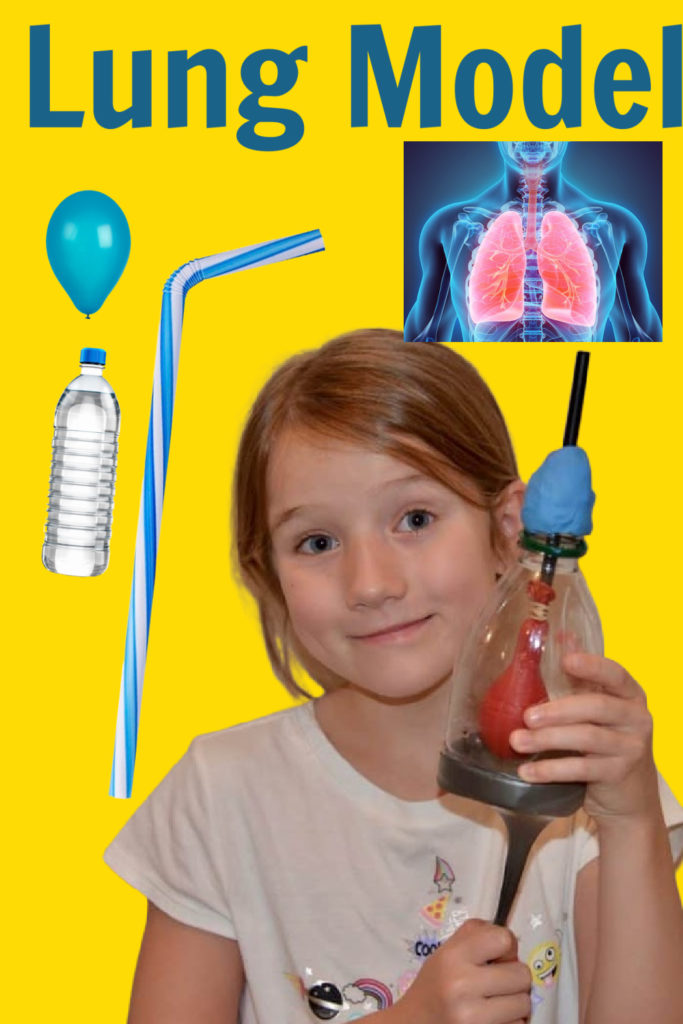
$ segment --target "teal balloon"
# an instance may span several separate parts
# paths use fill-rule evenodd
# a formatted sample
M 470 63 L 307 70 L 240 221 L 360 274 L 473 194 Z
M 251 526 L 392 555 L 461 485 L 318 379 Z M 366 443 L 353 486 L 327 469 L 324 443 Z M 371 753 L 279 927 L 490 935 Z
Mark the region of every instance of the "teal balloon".
M 117 203 L 104 193 L 85 189 L 70 195 L 57 206 L 48 224 L 46 241 L 48 258 L 54 273 L 78 310 L 87 315 L 98 311 L 118 281 L 126 265 L 130 250 L 130 232 L 126 218 Z

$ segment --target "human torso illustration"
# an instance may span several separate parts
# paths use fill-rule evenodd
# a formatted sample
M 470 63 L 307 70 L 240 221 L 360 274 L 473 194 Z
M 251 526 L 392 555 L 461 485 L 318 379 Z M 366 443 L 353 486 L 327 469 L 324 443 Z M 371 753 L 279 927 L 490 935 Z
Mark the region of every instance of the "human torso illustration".
M 419 238 L 422 279 L 416 301 L 406 321 L 405 341 L 585 342 L 603 341 L 608 320 L 616 341 L 662 341 L 661 321 L 649 297 L 643 273 L 647 251 L 646 234 L 638 219 L 622 206 L 593 199 L 562 178 L 560 167 L 566 143 L 498 143 L 505 160 L 504 178 L 470 201 L 449 205 L 437 211 L 426 223 Z

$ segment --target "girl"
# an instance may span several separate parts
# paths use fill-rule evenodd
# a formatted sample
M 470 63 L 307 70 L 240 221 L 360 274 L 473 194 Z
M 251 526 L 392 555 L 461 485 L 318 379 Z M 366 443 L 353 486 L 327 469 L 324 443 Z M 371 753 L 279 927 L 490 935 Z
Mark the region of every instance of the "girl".
M 293 694 L 304 693 L 292 670 L 294 658 L 323 686 L 325 696 L 258 721 L 198 738 L 106 851 L 107 863 L 148 897 L 148 916 L 131 1000 L 130 1024 L 270 1024 L 335 1019 L 340 1024 L 374 1014 L 388 1024 L 521 1024 L 613 1024 L 680 1024 L 682 1017 L 683 920 L 666 829 L 683 825 L 683 811 L 656 773 L 651 750 L 651 724 L 642 690 L 617 663 L 578 653 L 566 659 L 565 670 L 594 688 L 540 706 L 510 738 L 519 751 L 579 750 L 584 757 L 538 760 L 533 781 L 587 781 L 587 809 L 547 827 L 532 856 L 507 929 L 492 925 L 505 855 L 504 827 L 494 809 L 439 791 L 434 777 L 446 723 L 449 675 L 477 612 L 514 554 L 523 491 L 506 427 L 494 399 L 472 365 L 440 345 L 405 345 L 398 331 L 366 331 L 347 335 L 284 363 L 259 394 L 242 437 L 236 471 L 234 536 L 241 575 L 258 602 L 265 641 L 275 672 Z

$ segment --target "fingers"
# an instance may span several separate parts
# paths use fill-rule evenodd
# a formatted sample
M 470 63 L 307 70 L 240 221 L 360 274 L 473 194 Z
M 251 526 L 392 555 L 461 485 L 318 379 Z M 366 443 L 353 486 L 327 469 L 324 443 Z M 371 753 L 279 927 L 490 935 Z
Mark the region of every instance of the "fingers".
M 622 666 L 612 660 L 599 655 L 589 654 L 583 652 L 567 654 L 563 660 L 563 666 L 566 672 L 578 680 L 592 683 L 600 687 L 605 692 L 624 697 L 635 697 L 643 695 L 643 690 Z
M 520 776 L 528 781 L 615 781 L 624 774 L 624 769 L 634 764 L 646 754 L 652 743 L 652 719 L 642 690 L 621 667 L 598 656 L 573 655 L 565 660 L 573 665 L 575 657 L 585 670 L 583 678 L 609 680 L 610 692 L 583 692 L 556 699 L 527 709 L 524 716 L 528 729 L 513 730 L 510 737 L 511 746 L 522 754 L 531 755 L 545 751 L 572 751 L 596 757 L 593 762 L 567 758 L 535 763 L 520 771 Z M 615 694 L 618 689 L 622 690 L 622 699 Z M 609 759 L 616 759 L 611 765 Z
M 531 987 L 531 972 L 527 966 L 516 960 L 515 962 L 495 963 L 481 969 L 477 977 L 477 981 L 479 988 L 478 994 L 485 997 L 506 996 L 529 992 Z
M 495 962 L 497 963 L 510 962 L 518 962 L 518 941 L 514 933 L 510 933 L 511 939 L 511 943 L 508 952 L 497 958 Z
M 619 782 L 640 761 L 646 758 L 651 747 L 651 721 L 648 712 L 631 730 L 588 724 L 547 727 L 531 730 L 516 730 L 511 734 L 510 743 L 520 753 L 533 755 L 545 751 L 572 751 L 584 756 L 553 757 L 528 762 L 520 766 L 518 771 L 521 778 L 530 782 Z
M 487 1003 L 485 1020 L 487 1024 L 525 1024 L 528 1020 L 532 1011 L 530 995 L 526 992 L 515 995 L 496 998 Z
M 579 782 L 588 784 L 593 815 L 633 813 L 633 809 L 640 807 L 650 791 L 654 768 L 652 757 L 652 722 L 644 691 L 620 665 L 601 656 L 573 652 L 563 658 L 563 667 L 573 678 L 577 692 L 526 709 L 524 715 L 525 729 L 514 730 L 510 736 L 510 745 L 521 754 L 530 756 L 531 760 L 517 767 L 520 778 L 529 783 Z M 544 758 L 543 752 L 566 752 L 572 752 L 560 757 L 557 753 Z M 628 779 L 630 788 L 623 788 Z
M 449 938 L 442 948 L 452 947 L 463 947 L 467 953 L 466 958 L 468 962 L 477 965 L 484 965 L 496 960 L 513 955 L 516 959 L 517 953 L 517 939 L 509 929 L 478 919 L 468 919 L 458 930 L 454 935 Z
M 435 996 L 433 1018 L 445 1021 L 476 1021 L 480 1024 L 515 1024 L 527 1020 L 531 1012 L 530 992 L 532 980 L 529 968 L 517 960 L 517 939 L 509 929 L 476 919 L 470 919 L 459 928 L 426 963 L 406 998 L 417 997 L 417 988 L 424 983 L 424 991 L 432 1000 Z
M 577 723 L 592 723 L 603 726 L 638 727 L 647 719 L 647 706 L 644 699 L 622 699 L 603 693 L 592 692 L 576 694 L 560 697 L 539 705 L 532 706 L 525 711 L 524 718 L 525 724 L 530 728 L 536 730 L 546 726 L 563 725 Z
M 514 730 L 510 736 L 510 743 L 519 753 L 530 754 L 545 751 L 575 751 L 580 753 L 604 756 L 640 756 L 643 747 L 640 736 L 630 732 L 607 728 L 601 725 L 582 724 L 551 727 L 531 730 Z M 645 735 L 647 730 L 642 730 Z
M 623 758 L 605 758 L 582 756 L 543 760 L 519 765 L 518 774 L 523 780 L 529 782 L 595 782 L 608 783 L 621 781 L 626 773 Z

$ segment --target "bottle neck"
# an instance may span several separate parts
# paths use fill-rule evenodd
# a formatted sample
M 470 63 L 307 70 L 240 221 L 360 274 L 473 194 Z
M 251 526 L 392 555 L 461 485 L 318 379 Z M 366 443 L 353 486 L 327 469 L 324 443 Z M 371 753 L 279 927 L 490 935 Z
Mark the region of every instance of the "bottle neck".
M 520 548 L 519 559 L 520 563 L 533 572 L 540 574 L 545 556 L 544 553 L 529 550 L 523 547 Z M 575 573 L 579 571 L 578 559 L 573 557 L 557 557 L 554 569 L 555 573 L 560 574 L 564 574 Z
M 98 377 L 102 377 L 104 368 L 102 365 L 89 363 L 80 363 L 81 375 L 84 375 Z

